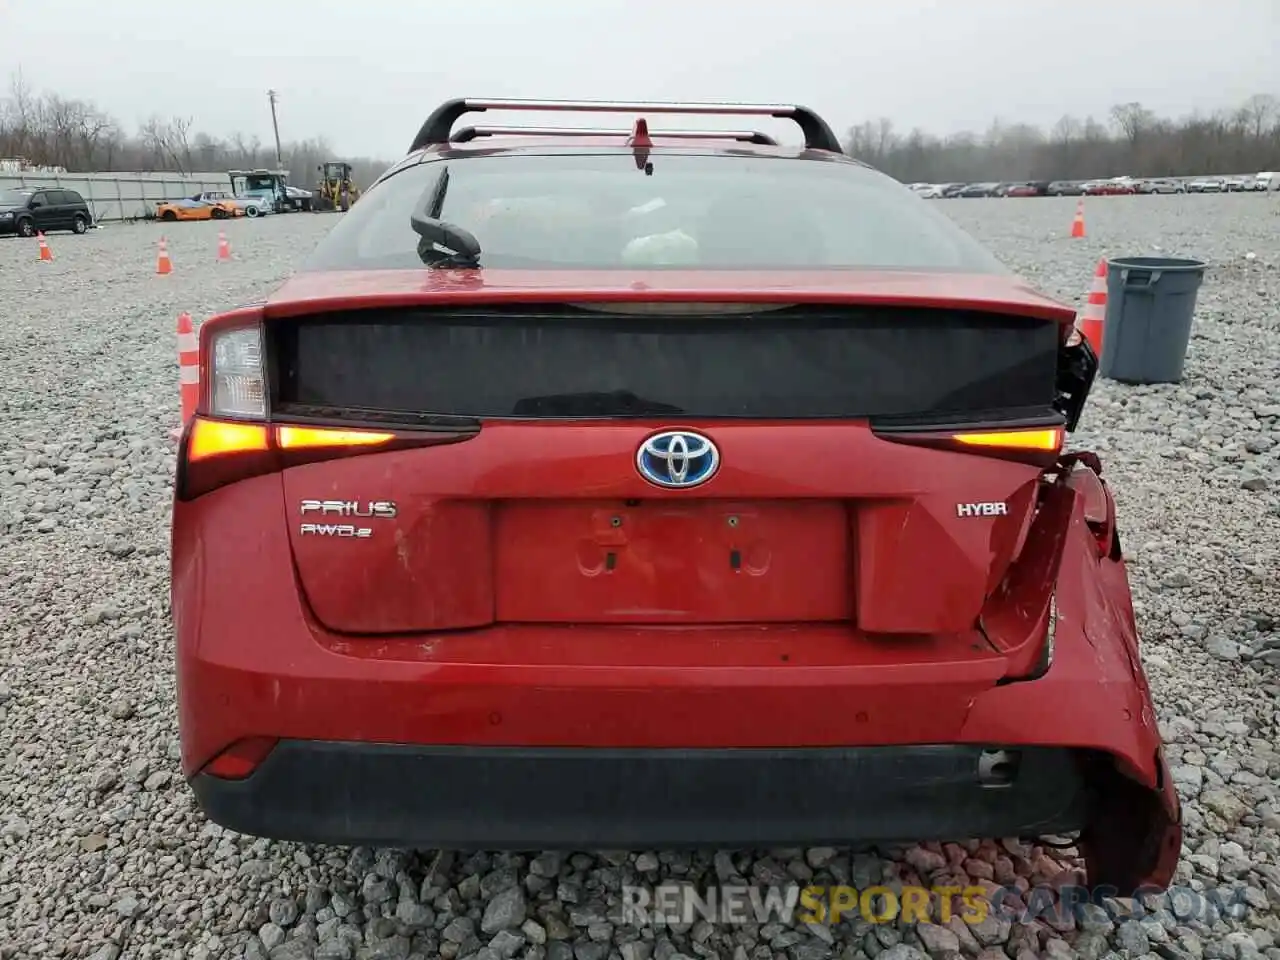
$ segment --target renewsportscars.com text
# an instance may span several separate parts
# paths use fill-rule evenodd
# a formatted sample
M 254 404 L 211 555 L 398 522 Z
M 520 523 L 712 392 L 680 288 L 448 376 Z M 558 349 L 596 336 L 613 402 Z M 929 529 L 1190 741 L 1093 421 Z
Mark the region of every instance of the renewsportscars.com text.
M 623 886 L 619 923 L 633 925 L 691 924 L 698 921 L 729 924 L 768 923 L 834 924 L 859 918 L 872 923 L 948 923 L 954 918 L 975 926 L 993 917 L 1013 922 L 1083 920 L 1088 911 L 1104 910 L 1113 921 L 1144 914 L 1143 898 L 1156 896 L 1180 923 L 1222 916 L 1242 919 L 1248 912 L 1245 886 L 1197 891 L 1184 887 L 1138 889 L 1125 898 L 1115 888 L 1072 886 L 1031 888 L 1024 893 L 1015 887 L 952 886 L 892 888 L 880 885 L 859 889 L 851 886 L 717 886 L 700 889 L 684 882 L 655 886 Z

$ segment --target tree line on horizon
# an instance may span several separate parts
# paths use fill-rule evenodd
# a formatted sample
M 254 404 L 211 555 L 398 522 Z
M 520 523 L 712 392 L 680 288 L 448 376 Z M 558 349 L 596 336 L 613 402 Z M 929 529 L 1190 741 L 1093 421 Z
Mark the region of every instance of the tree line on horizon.
M 918 128 L 902 133 L 888 117 L 866 121 L 848 130 L 846 152 L 904 182 L 1019 181 L 1102 178 L 1122 175 L 1154 177 L 1252 173 L 1280 169 L 1280 98 L 1258 93 L 1235 109 L 1174 120 L 1161 117 L 1136 102 L 1115 105 L 1104 123 L 1094 117 L 1064 116 L 1047 131 L 1030 124 L 995 121 L 984 134 L 962 133 L 939 138 Z M 275 146 L 239 132 L 221 138 L 195 129 L 194 118 L 151 116 L 130 134 L 119 121 L 91 101 L 31 90 L 19 73 L 11 79 L 9 95 L 0 100 L 0 158 L 21 158 L 37 166 L 61 166 L 72 172 L 130 171 L 192 173 L 275 166 Z M 367 185 L 391 164 L 386 159 L 336 156 L 323 135 L 281 144 L 291 182 L 303 187 L 315 184 L 317 164 L 334 159 L 350 161 L 357 184 Z
M 1093 117 L 1063 116 L 1048 132 L 1032 124 L 994 122 L 984 134 L 964 133 L 939 138 L 918 128 L 902 134 L 889 118 L 867 121 L 848 130 L 845 152 L 907 183 L 1044 181 L 1100 179 L 1118 176 L 1163 177 L 1252 174 L 1280 170 L 1280 99 L 1271 94 L 1256 94 L 1235 109 L 1208 114 L 1192 114 L 1177 120 L 1161 117 L 1137 102 L 1115 104 L 1105 122 Z

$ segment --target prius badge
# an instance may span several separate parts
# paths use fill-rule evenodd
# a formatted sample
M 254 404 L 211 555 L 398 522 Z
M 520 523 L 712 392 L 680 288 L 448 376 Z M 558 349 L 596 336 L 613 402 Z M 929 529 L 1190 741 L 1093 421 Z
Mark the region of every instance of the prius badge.
M 636 465 L 639 473 L 647 481 L 657 486 L 672 489 L 686 489 L 698 486 L 710 480 L 718 470 L 720 463 L 719 450 L 711 439 L 697 432 L 684 430 L 668 430 L 650 436 L 640 446 L 636 455 Z

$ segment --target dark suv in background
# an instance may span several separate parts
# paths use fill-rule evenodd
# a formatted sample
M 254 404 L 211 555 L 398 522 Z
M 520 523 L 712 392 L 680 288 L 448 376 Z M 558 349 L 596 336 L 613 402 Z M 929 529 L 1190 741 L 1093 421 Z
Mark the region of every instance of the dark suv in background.
M 24 237 L 33 237 L 38 233 L 66 230 L 79 234 L 85 233 L 94 220 L 85 199 L 77 191 L 61 188 L 23 188 L 0 190 L 0 234 L 17 234 Z

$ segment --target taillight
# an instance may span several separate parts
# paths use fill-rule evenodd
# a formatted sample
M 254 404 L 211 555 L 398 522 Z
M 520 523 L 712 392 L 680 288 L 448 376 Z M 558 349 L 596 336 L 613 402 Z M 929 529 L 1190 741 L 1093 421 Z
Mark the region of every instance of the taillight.
M 896 429 L 892 428 L 873 428 L 876 435 L 885 440 L 944 449 L 984 454 L 1046 467 L 1055 463 L 1065 443 L 1065 428 L 1060 425 L 997 429 L 963 430 L 935 428 Z
M 418 431 L 390 432 L 331 427 L 281 425 L 215 420 L 196 415 L 187 431 L 179 461 L 177 495 L 180 500 L 191 500 L 228 484 L 273 472 L 287 467 L 367 453 L 455 443 L 475 435 L 479 430 L 440 432 Z
M 208 398 L 210 415 L 217 417 L 265 419 L 267 411 L 265 367 L 263 362 L 262 327 L 255 325 L 214 332 L 211 338 L 207 372 L 210 384 Z
M 279 426 L 275 431 L 276 443 L 281 450 L 303 450 L 330 447 L 368 447 L 389 443 L 397 438 L 395 433 L 361 430 L 350 430 L 338 428 L 320 428 L 296 426 Z
M 1064 431 L 1061 426 L 1039 429 L 959 432 L 952 434 L 950 439 L 965 446 L 1007 450 L 1032 451 L 1050 453 L 1056 456 L 1061 450 L 1064 440 Z
M 265 426 L 261 424 L 216 421 L 197 418 L 193 423 L 187 455 L 189 461 L 202 461 L 223 455 L 250 452 L 263 452 L 269 449 L 268 433 Z
M 190 500 L 230 483 L 274 471 L 277 467 L 266 424 L 209 420 L 197 414 L 187 428 L 180 451 L 175 493 L 180 500 Z
M 206 386 L 199 412 L 192 420 L 184 434 L 179 455 L 176 489 L 179 500 L 191 500 L 229 484 L 305 463 L 378 451 L 438 445 L 462 441 L 478 433 L 478 426 L 438 430 L 388 430 L 355 429 L 341 425 L 311 425 L 272 422 L 268 400 L 267 368 L 264 359 L 262 324 L 230 324 L 223 330 L 215 320 L 205 335 L 201 375 Z

